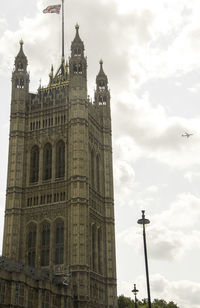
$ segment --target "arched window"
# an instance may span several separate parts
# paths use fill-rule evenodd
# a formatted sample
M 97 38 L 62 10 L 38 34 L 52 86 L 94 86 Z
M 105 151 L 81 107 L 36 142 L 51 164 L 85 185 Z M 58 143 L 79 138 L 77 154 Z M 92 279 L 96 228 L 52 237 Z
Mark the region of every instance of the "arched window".
M 100 94 L 99 99 L 99 105 L 103 105 L 103 98 Z
M 17 70 L 19 71 L 23 71 L 23 65 L 20 61 L 17 66 Z
M 56 177 L 63 177 L 65 174 L 65 145 L 63 141 L 59 141 L 56 146 Z
M 32 149 L 31 151 L 30 164 L 31 168 L 30 177 L 30 182 L 36 182 L 38 181 L 39 169 L 39 147 L 35 145 Z
M 74 74 L 78 74 L 78 69 L 77 64 L 74 64 L 73 67 L 73 72 Z
M 99 84 L 99 89 L 101 90 L 105 90 L 105 85 L 104 81 L 100 81 Z
M 61 221 L 57 222 L 56 221 L 55 230 L 55 264 L 63 264 L 64 262 L 64 223 Z
M 78 65 L 78 73 L 81 74 L 83 73 L 82 64 L 80 62 Z
M 100 159 L 98 154 L 96 157 L 96 177 L 97 191 L 100 191 Z
M 37 231 L 36 226 L 35 224 L 31 224 L 28 228 L 27 236 L 28 260 L 28 265 L 34 267 L 35 267 L 36 248 L 36 237 Z
M 81 54 L 81 49 L 79 48 L 75 48 L 74 51 L 74 56 L 80 56 Z
M 102 273 L 102 235 L 101 228 L 98 228 L 98 233 L 97 237 L 98 241 L 98 271 L 101 275 Z
M 42 224 L 41 233 L 41 266 L 47 266 L 49 265 L 49 261 L 50 243 L 50 224 L 46 222 Z
M 46 180 L 51 179 L 52 173 L 52 147 L 49 143 L 45 145 L 43 155 L 44 171 L 43 176 L 44 180 Z
M 95 171 L 94 166 L 95 168 L 94 163 L 94 158 L 95 160 L 94 156 L 94 152 L 92 149 L 91 154 L 91 184 L 94 188 L 94 178 L 95 172 L 94 169 Z
M 91 233 L 91 237 L 92 253 L 92 268 L 95 272 L 96 268 L 96 228 L 95 224 L 92 224 Z
M 20 78 L 20 88 L 24 88 L 24 79 L 22 78 Z

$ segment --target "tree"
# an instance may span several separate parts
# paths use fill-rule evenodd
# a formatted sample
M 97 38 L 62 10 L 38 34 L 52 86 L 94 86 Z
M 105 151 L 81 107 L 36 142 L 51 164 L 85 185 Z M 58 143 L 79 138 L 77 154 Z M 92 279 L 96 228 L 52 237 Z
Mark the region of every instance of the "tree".
M 134 308 L 134 304 L 133 300 L 130 300 L 132 299 L 124 296 L 125 295 L 120 295 L 118 298 L 118 308 Z
M 172 301 L 171 301 L 167 303 L 165 300 L 161 299 L 154 299 L 154 300 L 152 303 L 152 308 L 180 308 Z M 135 308 L 135 304 L 133 299 L 126 297 L 123 295 L 122 295 L 118 297 L 118 308 Z M 139 299 L 137 303 L 138 304 L 138 308 L 148 308 L 148 301 L 147 299 L 143 299 L 140 301 Z

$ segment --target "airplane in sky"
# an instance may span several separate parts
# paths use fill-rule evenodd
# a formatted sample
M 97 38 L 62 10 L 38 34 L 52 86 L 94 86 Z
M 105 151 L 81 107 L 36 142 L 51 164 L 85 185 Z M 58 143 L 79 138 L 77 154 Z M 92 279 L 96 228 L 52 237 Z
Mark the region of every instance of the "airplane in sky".
M 184 134 L 180 135 L 183 137 L 187 137 L 188 138 L 194 134 L 190 133 L 189 133 L 185 131 Z

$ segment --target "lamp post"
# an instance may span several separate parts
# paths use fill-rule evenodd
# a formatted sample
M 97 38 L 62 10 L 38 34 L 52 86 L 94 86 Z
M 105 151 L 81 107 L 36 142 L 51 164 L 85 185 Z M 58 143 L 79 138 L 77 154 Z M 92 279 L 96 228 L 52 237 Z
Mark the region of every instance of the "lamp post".
M 147 251 L 146 240 L 145 225 L 150 223 L 150 221 L 149 220 L 145 218 L 145 212 L 146 211 L 142 210 L 142 219 L 139 219 L 137 222 L 138 224 L 143 225 L 143 234 L 144 248 L 145 262 L 146 276 L 147 286 L 148 302 L 148 308 L 151 308 L 151 301 L 150 292 L 149 275 L 148 266 Z
M 136 287 L 136 284 L 134 284 L 134 289 L 132 291 L 135 297 L 135 308 L 139 307 L 137 305 L 137 297 L 136 297 L 138 292 L 139 292 Z

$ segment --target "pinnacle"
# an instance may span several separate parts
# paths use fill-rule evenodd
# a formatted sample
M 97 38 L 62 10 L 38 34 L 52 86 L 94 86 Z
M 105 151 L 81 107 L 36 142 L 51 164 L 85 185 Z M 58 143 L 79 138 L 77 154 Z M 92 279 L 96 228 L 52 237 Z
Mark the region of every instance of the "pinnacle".
M 83 42 L 80 37 L 79 34 L 79 26 L 77 22 L 75 26 L 76 32 L 76 34 L 74 39 L 72 43 L 72 46 L 76 46 L 82 48 L 84 51 L 84 46 Z
M 24 43 L 25 42 L 21 39 L 19 42 L 21 46 L 22 47 Z

